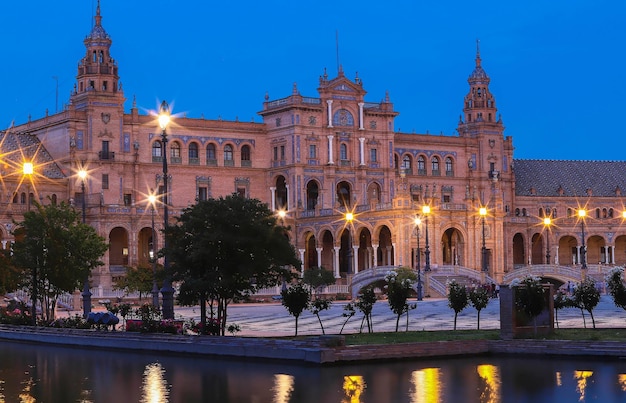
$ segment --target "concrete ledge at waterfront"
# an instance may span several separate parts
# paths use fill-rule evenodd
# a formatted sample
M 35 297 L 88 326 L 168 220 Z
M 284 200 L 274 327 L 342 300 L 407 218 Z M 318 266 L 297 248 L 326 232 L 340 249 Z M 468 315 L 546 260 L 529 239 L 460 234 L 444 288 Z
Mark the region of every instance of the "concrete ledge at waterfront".
M 313 364 L 337 364 L 363 361 L 413 359 L 488 354 L 560 355 L 581 356 L 608 356 L 617 358 L 626 357 L 626 342 L 596 341 L 571 341 L 522 339 L 508 340 L 474 340 L 404 343 L 379 345 L 345 346 L 344 337 L 339 335 L 319 336 L 309 336 L 296 340 L 280 338 L 269 338 L 202 336 L 189 336 L 72 329 L 40 328 L 0 325 L 0 339 L 23 342 L 64 346 L 124 351 L 153 351 L 162 353 L 200 355 L 210 357 L 289 361 Z

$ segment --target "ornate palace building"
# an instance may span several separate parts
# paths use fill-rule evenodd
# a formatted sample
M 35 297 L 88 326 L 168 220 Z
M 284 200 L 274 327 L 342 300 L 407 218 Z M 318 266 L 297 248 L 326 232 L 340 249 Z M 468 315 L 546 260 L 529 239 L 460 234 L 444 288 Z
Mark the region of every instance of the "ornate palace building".
M 93 28 L 84 40 L 85 52 L 79 63 L 74 87 L 65 110 L 7 128 L 1 132 L 3 157 L 0 228 L 4 248 L 12 241 L 12 227 L 34 199 L 43 203 L 67 200 L 79 207 L 85 199 L 86 221 L 110 242 L 104 265 L 92 273 L 91 286 L 109 287 L 130 266 L 149 265 L 151 251 L 163 241 L 152 242 L 150 194 L 167 191 L 170 216 L 175 217 L 183 208 L 205 199 L 235 193 L 265 201 L 291 228 L 290 237 L 306 269 L 317 265 L 333 270 L 340 284 L 350 284 L 365 272 L 374 278 L 379 267 L 400 266 L 419 267 L 429 293 L 441 293 L 445 278 L 456 276 L 502 283 L 529 272 L 563 281 L 580 279 L 587 274 L 600 279 L 608 266 L 626 264 L 626 227 L 622 225 L 624 207 L 621 193 L 626 187 L 626 162 L 515 160 L 513 140 L 507 135 L 478 50 L 466 89 L 459 88 L 458 106 L 462 111 L 455 136 L 396 132 L 393 122 L 397 114 L 388 94 L 378 103 L 368 102 L 361 78 L 349 79 L 340 68 L 334 78 L 324 71 L 315 96 L 302 96 L 295 85 L 287 97 L 262 102 L 261 123 L 177 117 L 167 129 L 168 141 L 164 143 L 156 117 L 140 114 L 134 100 L 127 112 L 119 68 L 110 51 L 112 40 L 104 29 L 99 5 Z M 169 167 L 165 190 L 162 157 L 167 156 Z M 23 161 L 34 162 L 33 174 L 22 171 Z M 162 223 L 163 207 L 156 205 L 156 223 Z M 84 181 L 76 173 L 83 167 L 90 173 Z

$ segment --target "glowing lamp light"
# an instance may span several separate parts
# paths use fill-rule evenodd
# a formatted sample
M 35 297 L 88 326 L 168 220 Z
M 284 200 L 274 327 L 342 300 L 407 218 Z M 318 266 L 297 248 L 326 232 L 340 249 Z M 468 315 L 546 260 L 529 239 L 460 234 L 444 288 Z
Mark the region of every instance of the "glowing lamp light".
M 163 101 L 161 104 L 158 117 L 159 125 L 162 130 L 166 129 L 171 120 L 169 106 L 167 102 Z
M 24 162 L 23 167 L 23 174 L 26 175 L 32 175 L 34 172 L 34 167 L 32 162 Z

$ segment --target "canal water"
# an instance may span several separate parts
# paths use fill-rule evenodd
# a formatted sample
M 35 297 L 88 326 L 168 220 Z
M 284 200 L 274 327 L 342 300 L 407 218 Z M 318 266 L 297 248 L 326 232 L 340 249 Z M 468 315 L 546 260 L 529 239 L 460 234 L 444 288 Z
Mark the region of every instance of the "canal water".
M 363 364 L 323 367 L 275 363 L 250 362 L 194 357 L 150 354 L 54 347 L 0 341 L 0 402 L 43 402 L 47 403 L 90 402 L 120 403 L 143 402 L 296 403 L 368 403 L 521 402 L 626 402 L 626 361 L 614 359 L 569 359 L 546 357 L 541 359 L 516 356 L 495 357 L 489 356 Z

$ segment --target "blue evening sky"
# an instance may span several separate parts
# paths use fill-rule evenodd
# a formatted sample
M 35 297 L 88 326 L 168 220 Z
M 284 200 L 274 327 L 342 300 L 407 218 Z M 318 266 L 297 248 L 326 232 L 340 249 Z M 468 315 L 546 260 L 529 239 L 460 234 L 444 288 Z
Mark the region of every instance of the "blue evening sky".
M 398 113 L 396 131 L 454 135 L 468 88 L 467 79 L 474 67 L 476 39 L 480 39 L 482 61 L 508 135 L 513 137 L 516 158 L 626 160 L 626 130 L 623 122 L 626 109 L 626 2 L 621 0 L 435 1 L 292 1 L 267 1 L 153 0 L 149 1 L 101 0 L 103 26 L 114 42 L 110 53 L 117 60 L 128 112 L 135 96 L 141 112 L 155 108 L 160 99 L 174 103 L 174 111 L 187 116 L 261 122 L 259 115 L 266 92 L 272 100 L 290 96 L 294 82 L 303 96 L 317 97 L 318 80 L 326 67 L 330 78 L 337 74 L 337 55 L 347 77 L 353 79 L 357 71 L 367 93 L 366 102 L 380 102 L 387 91 Z M 29 115 L 36 119 L 57 107 L 55 92 L 58 79 L 58 108 L 62 110 L 75 83 L 78 61 L 86 54 L 82 41 L 90 31 L 97 0 L 15 1 L 0 2 L 0 75 L 3 79 L 0 95 L 0 128 L 27 121 Z

